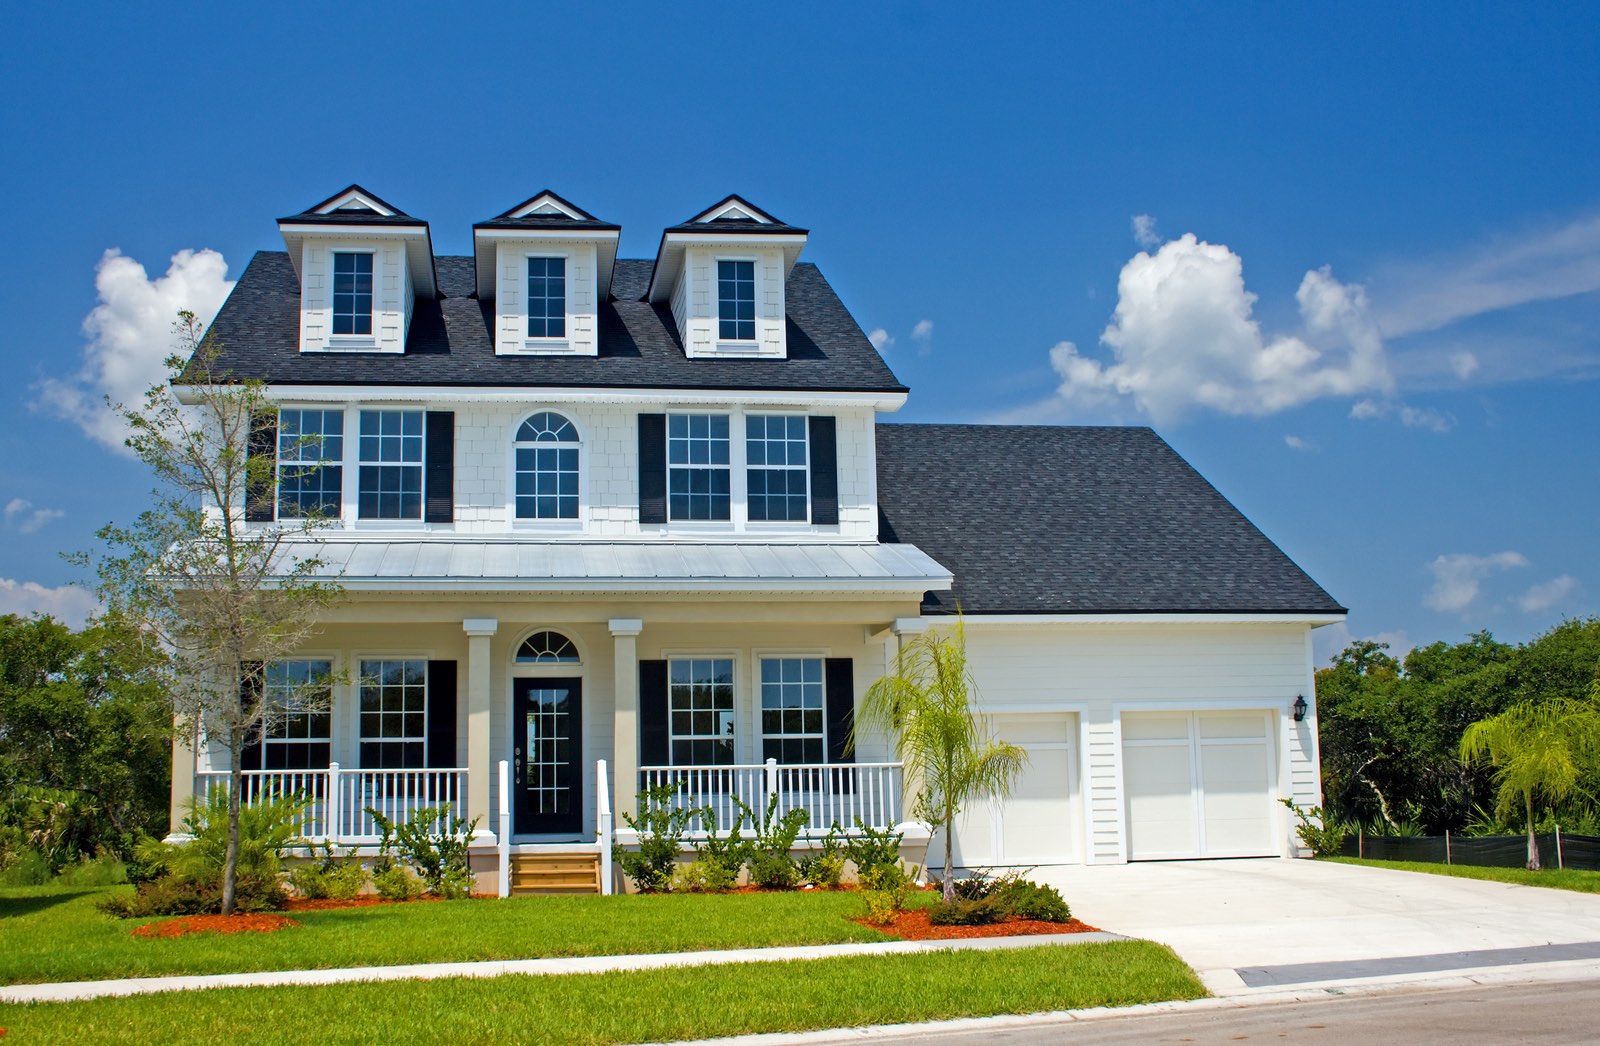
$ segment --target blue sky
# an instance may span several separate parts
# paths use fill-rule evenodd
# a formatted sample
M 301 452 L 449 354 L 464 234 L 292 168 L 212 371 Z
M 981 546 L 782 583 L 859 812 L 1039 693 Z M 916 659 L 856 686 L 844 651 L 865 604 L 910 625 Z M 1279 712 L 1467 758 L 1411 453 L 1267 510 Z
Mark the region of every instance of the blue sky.
M 281 249 L 273 222 L 355 181 L 430 222 L 439 253 L 466 253 L 471 225 L 548 186 L 622 228 L 624 256 L 651 256 L 661 230 L 734 191 L 813 233 L 807 249 L 913 391 L 904 419 L 1150 423 L 1352 611 L 1347 632 L 1322 629 L 1321 648 L 1374 634 L 1407 646 L 1487 628 L 1512 641 L 1600 606 L 1600 181 L 1600 6 L 1564 5 L 1219 5 L 1015 6 L 1001 19 L 968 5 L 553 5 L 377 6 L 281 6 L 256 16 L 177 6 L 159 20 L 121 6 L 9 10 L 1 36 L 0 189 L 10 201 L 0 282 L 9 328 L 0 348 L 0 609 L 83 610 L 59 550 L 87 547 L 98 524 L 133 515 L 148 484 L 96 407 L 102 394 L 130 395 L 161 353 L 166 316 L 179 303 L 212 309 L 255 250 Z

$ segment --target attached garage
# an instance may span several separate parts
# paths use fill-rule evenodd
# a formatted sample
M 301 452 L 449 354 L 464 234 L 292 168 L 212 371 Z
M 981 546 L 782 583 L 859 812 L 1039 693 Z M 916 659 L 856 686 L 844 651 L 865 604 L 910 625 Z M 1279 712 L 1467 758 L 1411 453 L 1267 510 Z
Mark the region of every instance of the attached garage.
M 1269 856 L 1279 854 L 1276 773 L 1269 714 L 1264 711 L 1209 711 L 1124 713 L 1121 718 L 1124 789 L 1129 860 Z
M 1081 862 L 1079 841 L 1082 831 L 1074 738 L 1077 730 L 1077 716 L 1071 713 L 999 714 L 989 717 L 998 738 L 1022 747 L 1029 759 L 1010 797 L 1003 805 L 985 801 L 972 804 L 959 819 L 955 834 L 955 860 L 960 867 L 1024 866 Z

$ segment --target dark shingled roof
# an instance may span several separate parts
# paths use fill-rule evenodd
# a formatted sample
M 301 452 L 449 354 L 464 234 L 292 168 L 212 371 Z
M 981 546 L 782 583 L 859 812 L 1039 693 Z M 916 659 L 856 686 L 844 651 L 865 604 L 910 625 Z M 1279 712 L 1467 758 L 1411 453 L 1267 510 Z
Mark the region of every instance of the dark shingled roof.
M 575 229 L 619 231 L 621 226 L 601 220 L 550 190 L 543 190 L 492 219 L 474 224 L 473 229 Z M 535 213 L 513 218 L 515 212 L 546 196 L 577 214 L 577 218 L 563 214 Z
M 427 223 L 408 214 L 357 184 L 352 184 L 339 192 L 297 214 L 278 219 L 279 224 L 379 225 L 408 226 L 426 228 Z M 320 209 L 352 191 L 360 193 L 394 213 L 387 216 L 369 208 L 343 208 L 320 214 Z
M 616 260 L 610 297 L 599 311 L 600 348 L 598 357 L 495 356 L 493 336 L 494 303 L 476 300 L 473 257 L 439 256 L 436 260 L 440 300 L 417 300 L 405 354 L 298 352 L 300 285 L 286 252 L 259 252 L 253 257 L 210 329 L 221 346 L 221 366 L 235 375 L 277 384 L 534 387 L 599 387 L 687 389 L 906 392 L 814 264 L 797 263 L 786 284 L 788 360 L 691 359 L 686 356 L 669 309 L 643 301 L 653 263 L 649 260 Z
M 1149 428 L 882 424 L 877 427 L 880 541 L 913 543 L 955 574 L 953 590 L 926 594 L 925 613 L 1005 614 L 1188 613 L 1344 613 L 1343 608 Z

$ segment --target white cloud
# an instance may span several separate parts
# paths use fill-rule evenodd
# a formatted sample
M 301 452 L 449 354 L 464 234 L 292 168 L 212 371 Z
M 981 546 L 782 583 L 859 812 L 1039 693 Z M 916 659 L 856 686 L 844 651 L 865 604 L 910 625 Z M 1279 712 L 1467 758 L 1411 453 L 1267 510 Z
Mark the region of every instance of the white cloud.
M 874 328 L 867 336 L 870 343 L 880 352 L 894 345 L 896 339 L 883 328 Z
M 49 523 L 64 516 L 64 511 L 58 509 L 36 508 L 31 501 L 21 498 L 14 498 L 4 506 L 3 517 L 6 526 L 23 534 L 33 534 Z
M 927 356 L 931 350 L 932 337 L 934 325 L 930 319 L 921 319 L 913 328 L 911 335 L 912 339 L 918 343 L 918 355 Z
M 1546 582 L 1532 586 L 1518 599 L 1518 604 L 1524 612 L 1533 613 L 1545 611 L 1556 605 L 1577 588 L 1578 582 L 1573 576 L 1563 574 Z
M 1352 405 L 1348 416 L 1358 420 L 1370 420 L 1396 416 L 1404 426 L 1411 428 L 1422 428 L 1439 433 L 1449 432 L 1454 426 L 1453 419 L 1436 410 L 1411 406 L 1395 399 L 1381 401 L 1366 399 Z
M 24 616 L 36 613 L 52 615 L 61 621 L 74 627 L 81 626 L 90 614 L 99 610 L 99 603 L 91 591 L 72 585 L 48 588 L 31 581 L 20 581 L 0 576 L 0 614 L 12 613 Z
M 1462 381 L 1468 380 L 1479 367 L 1479 361 L 1474 353 L 1467 351 L 1462 351 L 1451 354 L 1450 359 L 1450 365 L 1457 378 Z
M 1285 444 L 1292 449 L 1301 450 L 1307 450 L 1314 449 L 1313 445 L 1302 437 L 1290 434 L 1284 436 Z
M 1495 240 L 1469 250 L 1387 269 L 1375 276 L 1375 284 L 1383 287 L 1382 304 L 1376 314 L 1382 331 L 1388 338 L 1438 329 L 1471 317 L 1539 301 L 1555 300 L 1600 289 L 1600 214 L 1571 221 L 1563 226 Z
M 112 402 L 137 407 L 148 389 L 168 375 L 163 361 L 173 350 L 172 325 L 181 309 L 189 309 L 208 325 L 234 284 L 226 278 L 227 265 L 221 254 L 211 250 L 183 250 L 174 255 L 165 274 L 152 279 L 141 264 L 113 249 L 106 251 L 96 269 L 96 286 L 99 302 L 84 320 L 83 327 L 88 339 L 79 371 L 70 377 L 45 379 L 38 387 L 40 406 L 78 424 L 90 437 L 120 450 L 127 432 L 122 422 L 104 403 L 108 396 Z
M 1435 581 L 1422 600 L 1425 606 L 1441 612 L 1452 613 L 1465 610 L 1477 600 L 1480 594 L 1480 582 L 1489 576 L 1509 570 L 1529 566 L 1528 560 L 1521 553 L 1510 550 L 1483 556 L 1461 553 L 1440 555 L 1429 565 Z
M 1245 289 L 1241 258 L 1224 245 L 1212 245 L 1187 233 L 1151 254 L 1140 252 L 1123 267 L 1119 280 L 1119 302 L 1101 341 L 1116 357 L 1109 364 L 1083 356 L 1072 342 L 1061 342 L 1051 350 L 1051 361 L 1062 380 L 1058 393 L 1067 405 L 1094 408 L 1129 400 L 1158 423 L 1175 421 L 1197 407 L 1234 415 L 1269 415 L 1315 399 L 1370 394 L 1392 397 L 1394 389 L 1382 342 L 1370 317 L 1363 287 L 1338 281 L 1327 267 L 1307 272 L 1296 294 L 1304 330 L 1267 338 L 1252 314 L 1256 296 Z
M 1131 217 L 1131 227 L 1134 240 L 1141 247 L 1147 249 L 1155 248 L 1162 242 L 1157 227 L 1156 219 L 1152 216 L 1147 214 L 1141 214 Z

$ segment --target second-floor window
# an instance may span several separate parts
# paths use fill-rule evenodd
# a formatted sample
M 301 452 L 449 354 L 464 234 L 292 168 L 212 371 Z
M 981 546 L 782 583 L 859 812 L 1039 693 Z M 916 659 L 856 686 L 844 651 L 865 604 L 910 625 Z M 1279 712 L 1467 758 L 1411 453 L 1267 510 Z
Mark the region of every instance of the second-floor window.
M 364 252 L 334 252 L 333 257 L 333 335 L 372 335 L 373 282 L 373 254 Z
M 529 257 L 528 262 L 528 281 L 527 300 L 529 324 L 528 333 L 531 338 L 561 338 L 566 336 L 565 259 L 560 257 Z
M 283 409 L 279 413 L 277 468 L 278 514 L 281 519 L 306 518 L 314 515 L 329 518 L 338 518 L 342 508 L 343 411 L 336 410 Z
M 750 261 L 718 260 L 718 297 L 719 339 L 726 341 L 755 341 L 755 296 L 754 263 Z
M 746 449 L 748 518 L 752 521 L 806 522 L 808 514 L 807 418 L 795 415 L 746 415 Z
M 729 418 L 726 414 L 672 414 L 667 417 L 668 453 L 668 497 L 669 519 L 676 521 L 725 521 L 731 518 L 731 480 Z
M 372 410 L 362 412 L 360 418 L 358 484 L 358 516 L 363 519 L 420 519 L 422 506 L 423 411 Z
M 579 504 L 579 452 L 577 431 L 567 418 L 552 412 L 538 412 L 524 421 L 517 432 L 515 451 L 515 514 L 517 519 L 536 520 L 577 520 Z

